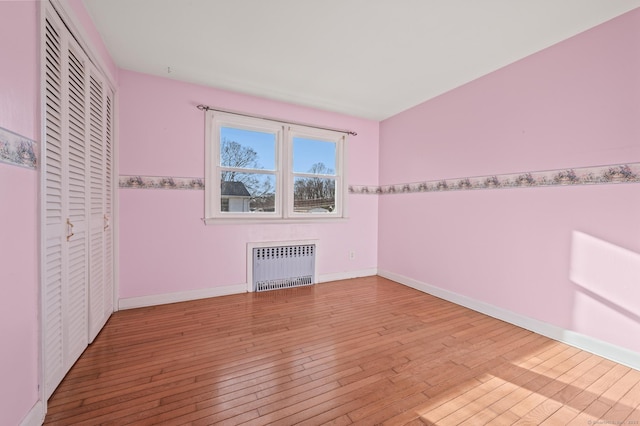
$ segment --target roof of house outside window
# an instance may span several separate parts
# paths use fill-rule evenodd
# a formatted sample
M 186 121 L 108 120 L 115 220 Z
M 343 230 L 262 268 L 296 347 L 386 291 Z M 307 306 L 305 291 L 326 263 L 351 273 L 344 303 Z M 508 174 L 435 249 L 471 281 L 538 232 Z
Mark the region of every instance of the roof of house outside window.
M 244 184 L 242 182 L 230 181 L 221 181 L 221 196 L 233 196 L 250 197 L 251 195 Z

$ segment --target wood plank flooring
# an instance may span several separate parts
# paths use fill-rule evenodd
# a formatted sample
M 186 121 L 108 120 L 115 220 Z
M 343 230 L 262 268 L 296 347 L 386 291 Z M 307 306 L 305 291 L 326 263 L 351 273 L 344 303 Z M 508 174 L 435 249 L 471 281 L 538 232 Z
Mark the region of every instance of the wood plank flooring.
M 549 425 L 640 424 L 640 372 L 376 276 L 271 292 L 243 294 L 116 312 L 91 346 L 84 353 L 50 399 L 45 424 L 58 425 L 212 425 L 298 425 L 379 425 Z

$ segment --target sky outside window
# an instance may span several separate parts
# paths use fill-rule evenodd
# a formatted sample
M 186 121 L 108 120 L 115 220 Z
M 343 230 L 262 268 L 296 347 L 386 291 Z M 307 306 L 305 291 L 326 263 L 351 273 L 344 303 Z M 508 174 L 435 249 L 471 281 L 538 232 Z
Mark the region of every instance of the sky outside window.
M 257 153 L 255 160 L 259 168 L 267 170 L 275 170 L 275 158 L 276 134 L 228 127 L 222 127 L 220 131 L 221 140 L 231 141 L 239 143 L 244 148 L 250 148 Z M 234 167 L 232 163 L 225 166 Z
M 293 140 L 293 171 L 297 173 L 306 173 L 310 171 L 314 164 L 321 163 L 334 174 L 336 170 L 336 144 L 332 142 L 296 137 Z M 275 157 L 276 135 L 272 133 L 263 132 L 227 127 L 222 127 L 220 131 L 221 140 L 233 141 L 238 143 L 244 148 L 252 149 L 257 155 L 255 160 L 259 167 L 265 170 L 275 170 Z M 231 164 L 222 164 L 225 166 L 235 166 Z
M 314 164 L 321 163 L 331 171 L 326 170 L 322 173 L 327 174 L 335 174 L 336 168 L 336 144 L 333 142 L 322 141 L 313 139 L 307 139 L 298 137 L 294 137 L 293 142 L 293 171 L 296 173 L 304 173 L 309 172 Z

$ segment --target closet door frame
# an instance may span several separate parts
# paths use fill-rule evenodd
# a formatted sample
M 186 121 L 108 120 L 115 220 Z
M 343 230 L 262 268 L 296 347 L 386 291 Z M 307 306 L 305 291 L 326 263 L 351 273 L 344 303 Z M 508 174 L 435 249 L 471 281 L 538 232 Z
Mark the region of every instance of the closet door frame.
M 40 257 L 40 298 L 38 320 L 40 327 L 38 346 L 38 382 L 39 406 L 43 408 L 43 416 L 46 412 L 48 395 L 45 381 L 48 377 L 45 368 L 45 333 L 46 325 L 45 306 L 47 277 L 45 276 L 46 268 L 46 217 L 47 202 L 45 198 L 47 181 L 46 168 L 47 131 L 46 98 L 47 94 L 46 71 L 46 46 L 44 41 L 46 34 L 46 22 L 48 16 L 56 16 L 62 23 L 69 35 L 86 57 L 86 73 L 88 82 L 90 73 L 98 71 L 104 82 L 105 96 L 109 96 L 111 102 L 110 133 L 110 184 L 108 188 L 110 205 L 104 207 L 111 212 L 109 219 L 109 230 L 106 234 L 110 240 L 111 267 L 108 274 L 111 279 L 110 292 L 104 295 L 110 299 L 105 304 L 105 311 L 109 315 L 117 310 L 118 278 L 118 208 L 117 189 L 118 185 L 117 142 L 117 95 L 113 78 L 99 56 L 93 53 L 96 49 L 85 40 L 91 40 L 86 34 L 81 23 L 69 4 L 61 0 L 43 0 L 38 10 L 40 26 L 39 40 L 40 48 L 40 127 L 41 142 L 40 167 L 40 218 L 39 223 Z M 86 332 L 88 343 L 92 342 L 88 326 Z M 86 261 L 87 279 L 89 279 L 89 261 Z M 89 302 L 87 294 L 87 317 L 89 313 Z M 91 256 L 87 243 L 86 255 Z M 87 180 L 87 198 L 89 189 Z M 87 220 L 87 236 L 89 232 Z M 87 209 L 87 219 L 90 216 Z M 89 208 L 89 203 L 84 204 Z M 88 175 L 88 164 L 86 170 Z

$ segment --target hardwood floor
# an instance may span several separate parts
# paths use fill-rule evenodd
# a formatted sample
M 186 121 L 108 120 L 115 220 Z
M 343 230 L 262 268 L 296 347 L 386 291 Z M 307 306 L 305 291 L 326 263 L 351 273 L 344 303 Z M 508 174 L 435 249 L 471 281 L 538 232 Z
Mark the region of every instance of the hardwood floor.
M 117 312 L 65 378 L 50 400 L 45 424 L 99 425 L 151 424 L 174 425 L 244 424 L 361 425 L 485 425 L 535 424 L 552 425 L 640 424 L 640 372 L 376 276 L 293 289 L 235 295 Z

